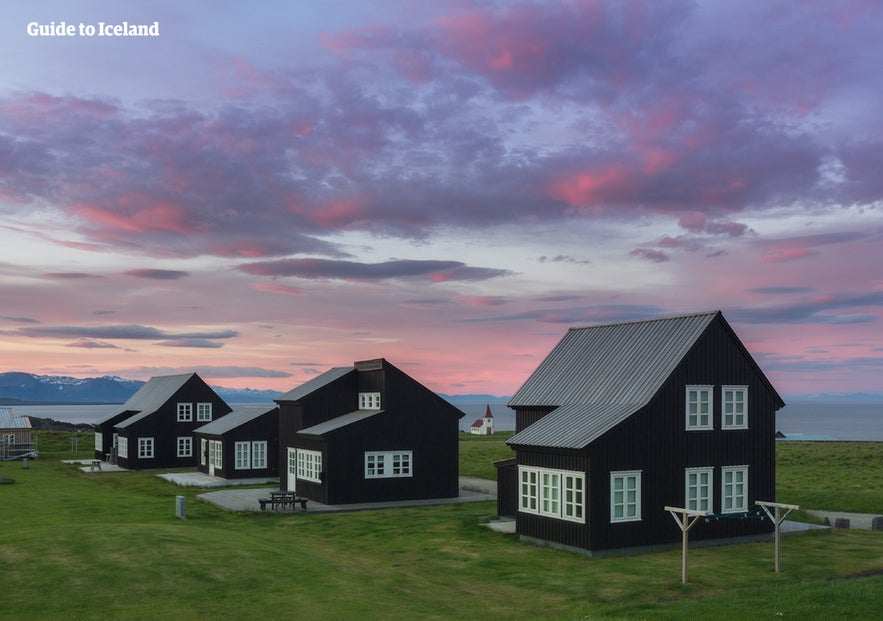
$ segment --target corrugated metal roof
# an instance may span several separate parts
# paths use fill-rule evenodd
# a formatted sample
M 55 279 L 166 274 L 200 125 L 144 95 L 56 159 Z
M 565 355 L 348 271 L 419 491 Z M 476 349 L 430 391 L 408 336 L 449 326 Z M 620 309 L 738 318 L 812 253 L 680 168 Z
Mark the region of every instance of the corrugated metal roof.
M 291 401 L 297 401 L 310 394 L 316 390 L 349 373 L 355 371 L 355 366 L 348 367 L 335 367 L 306 382 L 275 399 L 276 402 Z
M 220 418 L 195 429 L 193 433 L 202 433 L 215 435 L 219 435 L 227 432 L 264 415 L 272 411 L 278 411 L 278 406 L 258 406 L 252 405 L 237 408 Z
M 699 337 L 720 312 L 719 311 L 666 318 L 602 325 L 570 329 L 507 404 L 511 407 L 538 406 L 559 408 L 510 438 L 508 444 L 572 448 L 582 448 L 645 405 L 660 388 Z
M 16 416 L 12 407 L 0 407 L 0 429 L 31 429 L 31 424 L 29 418 L 26 416 Z
M 118 409 L 97 423 L 101 424 L 124 412 L 130 411 L 138 413 L 116 425 L 116 427 L 125 427 L 151 414 L 158 409 L 182 387 L 195 373 L 151 377 L 147 382 Z
M 326 433 L 369 418 L 384 413 L 384 410 L 356 410 L 316 425 L 302 429 L 297 433 L 305 435 L 320 436 Z

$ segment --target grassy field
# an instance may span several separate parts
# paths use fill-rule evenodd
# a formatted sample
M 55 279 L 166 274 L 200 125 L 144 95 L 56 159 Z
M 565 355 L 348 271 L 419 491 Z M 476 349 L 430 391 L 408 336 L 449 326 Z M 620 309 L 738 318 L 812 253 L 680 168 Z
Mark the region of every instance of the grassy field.
M 0 505 L 4 510 L 0 532 L 0 619 L 242 619 L 295 617 L 305 619 L 682 619 L 703 616 L 716 619 L 876 618 L 883 605 L 883 532 L 849 531 L 787 537 L 783 544 L 783 574 L 772 572 L 772 544 L 762 543 L 690 550 L 690 584 L 681 586 L 679 550 L 636 556 L 588 560 L 576 554 L 535 547 L 479 526 L 496 511 L 493 503 L 339 514 L 230 514 L 195 500 L 198 490 L 177 487 L 146 472 L 84 473 L 46 452 L 25 471 L 19 463 L 0 464 L 0 475 L 16 479 L 13 485 L 0 485 Z M 499 440 L 475 438 L 461 442 L 464 463 L 494 447 Z M 794 495 L 816 484 L 815 467 L 811 462 L 794 486 Z M 174 518 L 174 498 L 180 494 L 188 498 L 188 520 Z M 463 468 L 481 477 L 483 456 Z M 792 449 L 788 459 L 800 459 L 800 446 Z

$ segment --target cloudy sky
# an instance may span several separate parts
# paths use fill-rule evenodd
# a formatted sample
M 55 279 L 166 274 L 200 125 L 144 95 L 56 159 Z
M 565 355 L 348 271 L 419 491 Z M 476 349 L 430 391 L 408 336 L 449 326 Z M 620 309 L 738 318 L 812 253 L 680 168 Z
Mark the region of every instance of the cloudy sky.
M 570 326 L 720 309 L 785 397 L 820 392 L 883 391 L 883 112 L 883 7 L 873 0 L 572 2 L 337 0 L 322 2 L 107 2 L 57 0 L 0 6 L 0 369 L 79 376 L 116 375 L 131 378 L 196 370 L 214 385 L 288 390 L 327 368 L 382 356 L 440 392 L 512 394 Z M 85 36 L 79 29 L 123 22 L 158 25 L 159 37 Z M 29 23 L 70 25 L 75 36 L 31 36 Z

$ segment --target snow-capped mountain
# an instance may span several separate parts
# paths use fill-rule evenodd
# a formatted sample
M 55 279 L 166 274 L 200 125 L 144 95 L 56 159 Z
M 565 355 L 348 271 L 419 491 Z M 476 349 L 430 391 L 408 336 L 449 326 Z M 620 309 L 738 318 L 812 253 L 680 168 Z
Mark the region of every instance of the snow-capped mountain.
M 37 375 L 21 372 L 0 372 L 0 402 L 10 401 L 57 403 L 123 403 L 143 385 L 143 381 L 126 379 L 115 376 L 107 376 L 92 378 L 77 378 L 65 376 L 53 376 Z M 235 389 L 212 386 L 218 395 L 229 403 L 252 403 L 257 402 L 270 403 L 280 392 L 245 389 Z

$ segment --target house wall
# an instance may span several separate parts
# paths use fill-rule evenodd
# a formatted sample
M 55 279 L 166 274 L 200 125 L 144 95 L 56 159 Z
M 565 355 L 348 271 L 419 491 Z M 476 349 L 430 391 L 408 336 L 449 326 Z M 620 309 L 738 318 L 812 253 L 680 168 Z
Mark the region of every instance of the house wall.
M 721 466 L 748 466 L 748 508 L 758 500 L 775 500 L 775 412 L 778 405 L 777 397 L 731 331 L 717 319 L 700 337 L 653 399 L 643 408 L 580 451 L 516 447 L 517 462 L 521 464 L 587 472 L 587 521 L 585 526 L 519 512 L 517 516 L 517 533 L 569 546 L 595 550 L 614 549 L 674 543 L 681 540 L 681 531 L 664 506 L 685 507 L 686 467 L 713 467 L 713 513 L 721 513 Z M 610 472 L 641 470 L 641 521 L 610 523 Z M 691 540 L 727 538 L 768 533 L 774 529 L 768 520 L 724 518 L 716 521 L 698 523 L 690 532 Z M 686 385 L 713 385 L 713 431 L 686 431 Z M 722 430 L 721 385 L 748 385 L 748 430 Z
M 303 400 L 304 413 L 312 406 L 322 405 L 329 412 L 328 402 L 333 399 L 338 408 L 336 415 L 341 415 L 358 408 L 358 392 L 381 392 L 381 412 L 369 418 L 326 433 L 322 438 L 296 438 L 295 445 L 299 448 L 323 451 L 324 482 L 320 484 L 297 480 L 297 494 L 328 504 L 340 504 L 401 499 L 444 498 L 458 496 L 458 429 L 461 412 L 386 361 L 372 361 L 367 364 L 357 363 L 357 372 L 344 378 L 348 382 L 331 384 L 309 396 L 316 401 Z M 365 479 L 365 451 L 412 450 L 412 477 Z M 287 490 L 292 488 L 292 482 L 287 480 L 287 464 L 280 460 L 280 481 L 285 471 Z
M 517 433 L 534 423 L 556 408 L 552 407 L 519 407 L 515 409 L 514 407 L 516 416 L 516 427 L 515 432 Z
M 101 448 L 95 448 L 95 459 L 104 460 L 112 450 L 113 446 L 113 437 L 115 425 L 132 416 L 134 412 L 124 412 L 107 420 L 99 425 L 97 433 L 101 433 Z
M 128 437 L 128 457 L 117 459 L 120 466 L 131 469 L 179 467 L 195 467 L 198 462 L 198 446 L 193 433 L 195 428 L 205 425 L 207 421 L 196 421 L 196 403 L 212 403 L 212 420 L 216 420 L 232 410 L 200 377 L 194 375 L 160 407 L 151 414 L 125 428 L 118 428 L 119 437 Z M 138 441 L 139 437 L 154 437 L 154 456 L 151 460 L 138 458 Z M 177 438 L 187 436 L 194 438 L 191 457 L 177 457 Z M 193 404 L 192 422 L 177 422 L 177 403 L 188 402 Z
M 217 440 L 222 442 L 222 468 L 214 468 L 214 476 L 226 479 L 235 479 L 257 477 L 274 477 L 278 475 L 279 468 L 278 455 L 278 433 L 279 427 L 278 412 L 274 411 L 242 424 L 221 435 L 198 433 L 194 435 L 194 453 L 197 469 L 205 474 L 209 472 L 208 458 L 207 454 L 204 464 L 200 463 L 199 454 L 202 439 L 209 440 Z M 267 441 L 267 468 L 235 469 L 235 442 Z
M 287 461 L 287 448 L 296 446 L 297 431 L 326 421 L 348 412 L 354 411 L 358 406 L 358 397 L 356 387 L 356 375 L 355 371 L 341 377 L 309 394 L 297 402 L 278 401 L 279 409 L 279 424 L 277 462 L 279 467 L 280 489 L 286 490 L 294 489 L 294 482 L 288 482 Z
M 592 524 L 592 549 L 609 549 L 679 542 L 682 532 L 664 506 L 685 507 L 685 469 L 692 467 L 713 467 L 713 512 L 721 513 L 721 466 L 748 466 L 748 508 L 757 500 L 775 500 L 775 398 L 742 349 L 733 339 L 730 332 L 715 322 L 700 338 L 653 400 L 643 409 L 590 445 L 587 452 L 594 467 L 590 513 L 599 517 Z M 642 518 L 640 522 L 610 523 L 610 471 L 642 470 Z M 770 521 L 725 519 L 699 523 L 689 533 L 694 540 L 744 536 L 772 532 Z M 686 385 L 713 385 L 713 431 L 686 431 Z M 748 385 L 748 430 L 722 430 L 721 385 Z

